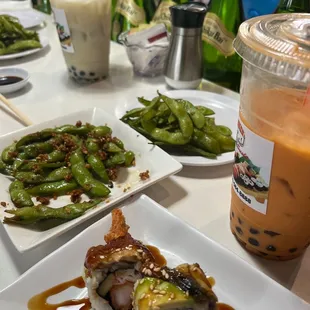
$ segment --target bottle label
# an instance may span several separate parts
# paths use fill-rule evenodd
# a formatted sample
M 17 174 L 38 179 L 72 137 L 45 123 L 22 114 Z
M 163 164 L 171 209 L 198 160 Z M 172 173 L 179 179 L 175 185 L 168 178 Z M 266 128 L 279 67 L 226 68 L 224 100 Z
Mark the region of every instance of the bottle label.
M 66 16 L 65 11 L 62 9 L 52 8 L 54 14 L 54 18 L 56 23 L 56 27 L 58 35 L 61 45 L 63 51 L 66 52 L 70 53 L 74 53 L 74 47 L 73 47 L 71 35 Z
M 115 12 L 117 12 L 127 18 L 127 19 L 132 25 L 137 26 L 141 24 L 146 22 L 146 18 L 144 9 L 140 7 L 136 4 L 134 0 L 119 0 L 115 9 Z
M 152 22 L 159 23 L 163 23 L 168 27 L 170 28 L 171 26 L 171 22 L 170 18 L 171 16 L 169 8 L 170 7 L 176 4 L 175 2 L 171 1 L 164 1 L 166 2 L 161 2 L 158 8 L 155 13 L 154 18 L 153 16 Z
M 235 37 L 234 34 L 226 30 L 225 26 L 217 15 L 209 12 L 206 15 L 203 26 L 203 31 L 202 36 L 203 40 L 207 42 L 219 50 L 223 54 L 226 56 L 232 56 L 235 52 L 233 48 L 233 41 Z
M 267 211 L 269 188 L 270 180 L 274 147 L 274 143 L 256 134 L 244 124 L 239 117 L 236 141 L 235 158 L 235 162 L 233 166 L 233 179 L 232 177 L 233 189 L 240 200 L 251 208 L 265 215 Z

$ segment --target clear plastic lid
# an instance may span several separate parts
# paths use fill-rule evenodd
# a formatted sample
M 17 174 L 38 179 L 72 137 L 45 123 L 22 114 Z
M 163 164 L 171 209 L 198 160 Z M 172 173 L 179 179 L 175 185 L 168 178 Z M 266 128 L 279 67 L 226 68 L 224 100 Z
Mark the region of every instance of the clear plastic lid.
M 245 21 L 239 28 L 238 35 L 234 42 L 234 47 L 237 53 L 245 60 L 255 66 L 260 68 L 265 71 L 292 80 L 308 84 L 310 83 L 310 14 L 298 14 L 291 13 L 287 14 L 278 14 L 261 16 Z

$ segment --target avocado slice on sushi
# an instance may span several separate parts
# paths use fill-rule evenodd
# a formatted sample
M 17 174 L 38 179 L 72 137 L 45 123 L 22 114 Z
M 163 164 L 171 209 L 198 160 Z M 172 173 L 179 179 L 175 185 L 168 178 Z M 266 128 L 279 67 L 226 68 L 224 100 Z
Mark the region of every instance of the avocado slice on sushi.
M 135 310 L 166 309 L 195 309 L 195 303 L 194 299 L 185 292 L 175 285 L 171 283 L 161 280 L 153 278 L 147 277 L 136 282 L 135 289 L 133 296 L 133 304 Z

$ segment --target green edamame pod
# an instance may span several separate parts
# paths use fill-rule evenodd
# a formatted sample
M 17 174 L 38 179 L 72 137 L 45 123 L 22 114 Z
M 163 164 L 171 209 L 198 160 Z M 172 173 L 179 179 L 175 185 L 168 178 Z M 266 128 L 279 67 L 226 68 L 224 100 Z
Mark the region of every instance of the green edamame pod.
M 87 160 L 89 164 L 90 164 L 92 169 L 95 173 L 105 184 L 109 184 L 110 182 L 108 174 L 103 163 L 98 155 L 92 154 L 88 156 Z
M 124 143 L 119 139 L 115 137 L 112 139 L 112 142 L 116 145 L 121 149 L 124 150 Z
M 67 167 L 61 167 L 57 169 L 56 169 L 49 173 L 47 177 L 44 180 L 44 182 L 53 182 L 63 180 L 71 174 L 71 170 Z
M 123 120 L 129 118 L 140 117 L 145 110 L 145 108 L 136 108 L 132 109 L 126 112 L 126 114 L 120 119 Z
M 168 144 L 177 145 L 183 145 L 189 143 L 191 137 L 187 138 L 180 132 L 170 132 L 166 130 L 158 128 L 155 128 L 151 133 L 151 137 L 156 140 L 159 141 L 164 142 Z
M 112 134 L 112 131 L 110 127 L 106 126 L 99 126 L 95 127 L 91 132 L 91 135 L 94 137 L 104 137 L 104 136 Z
M 112 142 L 109 142 L 104 145 L 104 150 L 110 153 L 114 153 L 123 152 L 123 150 L 116 145 L 116 144 Z
M 133 162 L 135 159 L 135 154 L 131 151 L 127 151 L 127 153 L 126 151 L 124 155 L 125 157 L 125 166 L 128 167 L 132 166 Z
M 12 217 L 4 217 L 4 223 L 12 223 L 20 225 L 27 225 L 36 223 L 43 220 L 52 219 L 66 220 L 66 221 L 74 219 L 82 215 L 89 209 L 97 205 L 101 202 L 101 199 L 95 199 L 87 202 L 78 203 L 74 204 L 70 204 L 60 208 L 53 208 L 43 205 L 39 205 L 32 207 L 26 207 L 21 209 L 13 210 L 7 210 L 6 212 L 15 216 Z
M 87 138 L 86 143 L 86 147 L 88 152 L 91 153 L 95 153 L 95 152 L 99 151 L 100 148 L 98 144 L 96 139 L 91 138 Z
M 217 157 L 217 155 L 213 153 L 208 152 L 202 149 L 189 144 L 185 146 L 184 145 L 184 150 L 187 152 L 197 155 L 199 155 L 206 158 L 212 159 L 216 159 Z
M 7 53 L 10 54 L 16 53 L 27 50 L 32 49 L 41 48 L 42 46 L 40 42 L 33 40 L 21 40 L 23 41 L 18 41 L 10 45 L 6 48 Z
M 192 144 L 208 152 L 210 152 L 216 154 L 220 154 L 221 152 L 221 150 L 220 145 L 216 139 L 210 136 L 202 131 L 195 129 L 192 138 Z
M 189 138 L 192 136 L 194 128 L 193 123 L 190 117 L 183 106 L 179 104 L 178 103 L 178 102 L 172 99 L 165 96 L 161 95 L 161 97 L 175 116 L 177 119 L 182 133 L 185 138 Z
M 192 103 L 186 100 L 181 99 L 177 99 L 179 100 L 175 100 L 179 103 L 182 104 L 189 115 L 191 117 L 192 121 L 196 128 L 200 129 L 204 127 L 205 123 L 205 119 L 204 114 L 197 109 L 196 108 Z
M 16 149 L 20 151 L 20 150 L 24 150 L 23 149 L 22 147 L 28 144 L 40 141 L 45 140 L 51 137 L 52 137 L 53 131 L 52 129 L 46 129 L 39 132 L 33 133 L 23 136 L 16 144 Z
M 217 131 L 217 129 L 215 123 L 215 119 L 210 117 L 206 117 L 205 120 L 205 125 L 202 129 L 202 131 L 204 131 L 206 133 L 210 134 L 212 131 L 212 133 Z
M 201 112 L 204 116 L 208 116 L 213 115 L 216 113 L 213 110 L 204 106 L 195 106 L 197 110 Z
M 24 183 L 33 184 L 40 183 L 44 180 L 43 179 L 42 175 L 37 174 L 33 172 L 25 172 L 21 171 L 14 174 L 15 178 L 20 181 Z
M 10 196 L 12 201 L 17 208 L 30 207 L 32 207 L 34 205 L 31 199 L 31 196 L 26 191 L 22 182 L 18 180 L 15 180 L 10 184 L 9 189 Z
M 83 187 L 91 196 L 104 197 L 109 195 L 110 191 L 105 185 L 98 181 L 94 179 L 90 172 L 85 166 L 85 162 L 83 156 L 79 150 L 77 150 L 71 154 L 70 158 L 71 168 L 72 174 L 75 179 L 79 185 Z
M 49 163 L 51 163 L 60 162 L 64 160 L 66 155 L 64 152 L 57 150 L 52 151 L 51 153 L 47 154 L 46 162 Z
M 65 195 L 73 190 L 78 188 L 78 183 L 74 180 L 72 180 L 68 182 L 64 180 L 60 181 L 44 183 L 43 183 L 33 187 L 26 190 L 30 195 L 35 196 L 49 196 L 51 197 L 55 195 L 58 196 Z
M 125 163 L 125 154 L 123 153 L 117 153 L 111 157 L 104 162 L 105 166 L 108 168 L 112 168 Z
M 139 102 L 145 106 L 149 106 L 151 103 L 151 101 L 149 100 L 147 100 L 143 97 L 139 97 L 137 98 Z
M 221 134 L 218 132 L 213 132 L 209 134 L 212 137 L 217 140 L 220 146 L 221 151 L 224 152 L 230 152 L 235 150 L 235 140 L 231 137 L 225 136 Z
M 84 188 L 91 196 L 101 197 L 105 197 L 109 195 L 110 191 L 103 183 L 94 179 L 90 172 L 85 166 L 85 162 L 80 162 L 82 163 L 75 164 L 71 166 L 72 175 L 80 186 Z
M 27 158 L 34 158 L 38 156 L 40 154 L 51 153 L 49 152 L 53 151 L 53 147 L 51 143 L 49 142 L 40 142 L 32 144 L 25 146 L 25 147 L 23 151 L 27 156 Z
M 66 133 L 74 135 L 85 135 L 92 131 L 93 130 L 95 126 L 89 124 L 85 125 L 83 125 L 79 127 L 72 125 L 67 124 L 59 127 L 56 127 L 54 130 L 55 133 Z
M 2 161 L 6 163 L 12 163 L 14 159 L 16 156 L 15 151 L 16 153 L 16 143 L 14 143 L 10 145 L 3 150 L 1 156 Z
M 226 126 L 221 125 L 217 125 L 216 128 L 219 133 L 225 136 L 226 136 L 230 137 L 232 134 L 232 133 L 231 129 Z
M 27 157 L 28 156 L 24 153 L 19 153 L 19 154 L 14 161 L 12 167 L 13 171 L 17 171 L 19 168 L 20 167 L 24 164 L 25 160 Z
M 43 169 L 52 169 L 59 168 L 63 166 L 65 166 L 65 162 L 50 162 L 52 163 L 46 162 L 29 161 L 20 166 L 19 170 L 24 171 L 40 171 Z

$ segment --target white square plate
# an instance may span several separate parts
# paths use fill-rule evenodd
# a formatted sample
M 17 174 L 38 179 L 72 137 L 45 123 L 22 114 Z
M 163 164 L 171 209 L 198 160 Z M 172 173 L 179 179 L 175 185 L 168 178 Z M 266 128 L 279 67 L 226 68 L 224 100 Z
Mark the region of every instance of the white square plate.
M 46 128 L 68 124 L 75 124 L 78 120 L 96 125 L 102 125 L 106 124 L 111 127 L 113 135 L 121 139 L 124 143 L 126 149 L 131 150 L 136 154 L 136 166 L 122 171 L 114 185 L 109 198 L 98 206 L 90 210 L 80 217 L 50 229 L 43 231 L 34 230 L 26 227 L 3 224 L 15 247 L 21 252 L 26 251 L 35 247 L 49 239 L 55 237 L 104 210 L 109 208 L 113 205 L 157 182 L 171 175 L 176 173 L 182 169 L 182 165 L 180 164 L 170 156 L 159 148 L 149 144 L 147 139 L 142 136 L 114 117 L 100 109 L 95 108 L 78 112 L 23 129 L 0 137 L 0 151 L 13 142 L 26 134 L 35 132 Z M 11 202 L 8 189 L 11 180 L 4 175 L 0 175 L 0 201 Z M 59 198 L 55 201 L 51 200 L 50 207 L 59 207 L 71 203 L 68 195 Z M 145 181 L 141 181 L 139 177 L 139 173 L 148 170 L 150 171 L 150 178 Z M 2 221 L 5 215 L 5 208 L 0 207 L 0 220 Z M 131 188 L 125 192 L 123 190 L 129 186 Z M 9 207 L 13 205 L 10 202 Z
M 232 253 L 208 238 L 173 215 L 146 196 L 143 195 L 123 206 L 123 211 L 133 237 L 140 240 L 149 245 L 155 245 L 167 259 L 168 266 L 173 267 L 183 262 L 193 263 L 198 262 L 207 274 L 215 278 L 215 291 L 220 301 L 229 304 L 237 310 L 260 310 L 264 309 L 273 310 L 310 310 L 310 305 Z M 0 293 L 0 309 L 15 310 L 26 309 L 28 300 L 33 296 L 60 283 L 73 279 L 81 275 L 85 256 L 88 249 L 92 246 L 104 243 L 104 235 L 109 231 L 112 216 L 108 215 L 85 230 L 73 239 L 32 267 L 15 282 Z M 53 296 L 48 302 L 57 303 L 70 299 L 80 299 L 87 295 L 86 289 L 79 289 L 72 287 L 59 295 Z M 64 307 L 60 309 L 79 309 L 80 306 L 72 308 Z

